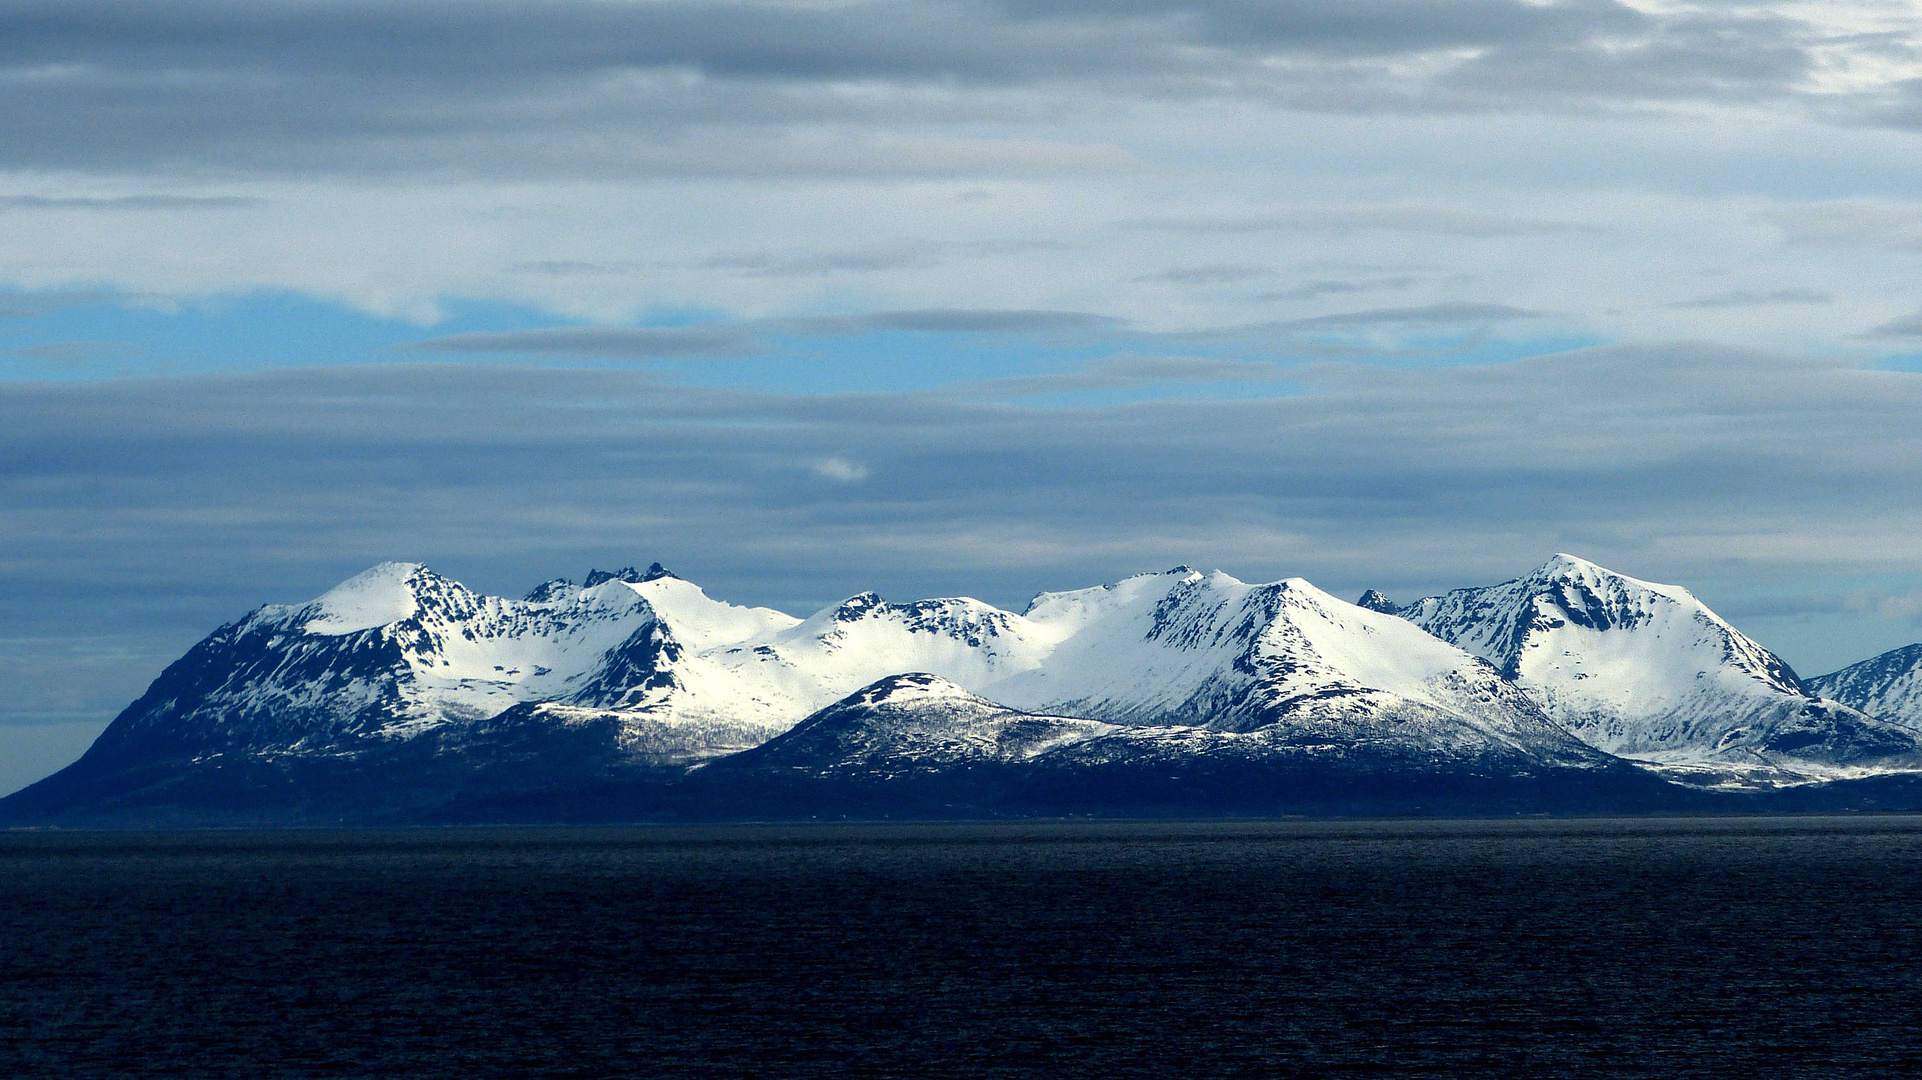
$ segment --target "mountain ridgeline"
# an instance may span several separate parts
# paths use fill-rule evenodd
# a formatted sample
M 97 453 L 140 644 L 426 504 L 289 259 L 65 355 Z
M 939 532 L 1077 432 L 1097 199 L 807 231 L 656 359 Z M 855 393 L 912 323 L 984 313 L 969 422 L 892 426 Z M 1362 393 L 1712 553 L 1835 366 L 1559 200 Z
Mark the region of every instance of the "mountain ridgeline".
M 1826 697 L 1802 682 L 1785 662 L 1731 626 L 1682 588 L 1631 579 L 1572 556 L 1559 555 L 1529 576 L 1492 587 L 1463 589 L 1417 601 L 1401 611 L 1404 618 L 1490 662 L 1541 705 L 1551 718 L 1590 745 L 1685 779 L 1771 783 L 1855 777 L 1917 767 L 1917 733 L 1910 720 L 1877 717 L 1857 706 L 1853 693 Z
M 520 600 L 480 595 L 417 564 L 383 563 L 304 605 L 263 607 L 211 634 L 163 672 L 74 765 L 0 802 L 0 822 L 28 825 L 279 824 L 1107 815 L 1632 812 L 1922 806 L 1922 645 L 1808 681 L 1678 587 L 1643 582 L 1564 555 L 1525 577 L 1397 605 L 1373 590 L 1351 605 L 1298 578 L 1259 585 L 1183 567 L 1092 588 L 1039 595 L 1019 614 L 964 597 L 895 604 L 865 592 L 806 618 L 719 601 L 658 565 L 545 582 Z

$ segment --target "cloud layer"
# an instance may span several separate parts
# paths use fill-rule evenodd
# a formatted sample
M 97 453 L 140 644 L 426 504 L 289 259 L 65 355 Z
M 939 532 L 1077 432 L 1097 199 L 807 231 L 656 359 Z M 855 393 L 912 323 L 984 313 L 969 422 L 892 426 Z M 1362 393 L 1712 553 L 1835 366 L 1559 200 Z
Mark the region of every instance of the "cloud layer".
M 0 723 L 94 724 L 207 627 L 260 601 L 301 599 L 380 558 L 422 558 L 483 588 L 516 591 L 549 574 L 660 558 L 731 598 L 801 609 L 868 586 L 904 595 L 969 591 L 999 602 L 1183 560 L 1401 594 L 1505 577 L 1561 547 L 1728 602 L 1805 667 L 1840 663 L 1909 634 L 1916 568 L 1918 357 L 1922 357 L 1922 4 L 1635 0 L 1117 0 L 396 0 L 0 0 L 0 649 Z
M 506 302 L 602 327 L 721 317 L 745 320 L 943 309 L 1081 311 L 1159 331 L 1346 318 L 1340 296 L 1367 290 L 1371 309 L 1470 307 L 1551 313 L 1559 341 L 1659 341 L 1698 336 L 1741 344 L 1874 350 L 1868 331 L 1911 311 L 1922 207 L 1909 164 L 1922 148 L 1922 12 L 1915 4 L 1681 3 L 1602 0 L 1068 2 L 1064 0 L 484 0 L 480 2 L 20 0 L 0 3 L 0 288 L 25 293 L 103 289 L 188 302 L 281 290 L 433 323 L 459 302 Z M 739 346 L 657 339 L 579 340 L 579 357 L 702 355 Z
M 18 665 L 4 720 L 67 721 L 125 703 L 166 656 L 256 603 L 298 601 L 383 558 L 421 559 L 480 588 L 516 593 L 551 575 L 657 558 L 727 598 L 805 611 L 871 586 L 900 597 L 963 592 L 1017 607 L 1026 595 L 1189 561 L 1255 579 L 1301 574 L 1344 593 L 1375 585 L 1398 595 L 1505 578 L 1565 548 L 1648 578 L 1687 582 L 1708 600 L 1757 606 L 1788 581 L 1853 581 L 1816 624 L 1762 623 L 1794 661 L 1818 667 L 1852 658 L 1876 636 L 1910 632 L 1871 598 L 1914 594 L 1915 508 L 1922 503 L 1922 376 L 1700 348 L 1592 350 L 1483 367 L 1393 371 L 1344 363 L 1274 368 L 1138 361 L 1101 364 L 1066 379 L 1089 384 L 1158 378 L 1287 381 L 1283 397 L 1033 410 L 989 401 L 1063 386 L 990 387 L 971 393 L 800 395 L 685 388 L 633 373 L 420 366 L 0 388 L 0 529 L 10 538 L 0 570 L 0 609 Z
M 1782 103 L 1864 123 L 1913 123 L 1914 25 L 1899 7 L 1837 14 L 1811 4 L 1637 5 L 1601 0 L 1559 2 L 1378 0 L 1330 5 L 1309 0 L 1201 0 L 1115 3 L 882 0 L 816 5 L 766 0 L 606 2 L 599 0 L 263 4 L 202 0 L 156 5 L 130 0 L 18 0 L 0 7 L 0 109 L 12 117 L 0 164 L 32 168 L 221 168 L 380 172 L 414 168 L 525 172 L 719 172 L 894 167 L 912 169 L 968 168 L 965 146 L 886 147 L 876 139 L 837 166 L 833 150 L 770 156 L 756 135 L 796 125 L 1036 116 L 1046 107 L 1020 91 L 1072 87 L 1107 98 L 1243 98 L 1338 112 L 1620 109 L 1691 102 Z M 976 165 L 1021 168 L 1020 155 L 986 155 Z M 715 132 L 726 130 L 732 151 L 711 149 Z

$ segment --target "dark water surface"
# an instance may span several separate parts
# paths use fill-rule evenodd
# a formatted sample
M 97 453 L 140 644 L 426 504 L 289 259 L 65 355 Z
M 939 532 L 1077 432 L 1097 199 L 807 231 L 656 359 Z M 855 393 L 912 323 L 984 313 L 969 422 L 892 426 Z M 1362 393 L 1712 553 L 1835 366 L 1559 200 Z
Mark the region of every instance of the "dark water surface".
M 1922 1074 L 1922 818 L 1769 820 L 946 825 L 159 834 L 0 834 L 0 1076 L 732 1077 L 1697 1076 L 1898 1076 Z

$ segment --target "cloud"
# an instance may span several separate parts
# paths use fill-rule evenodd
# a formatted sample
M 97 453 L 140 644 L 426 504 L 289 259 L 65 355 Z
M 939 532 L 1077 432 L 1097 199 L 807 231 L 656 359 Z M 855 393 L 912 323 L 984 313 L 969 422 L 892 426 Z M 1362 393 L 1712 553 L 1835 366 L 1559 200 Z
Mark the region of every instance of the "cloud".
M 1571 223 L 1516 216 L 1499 215 L 1442 206 L 1394 205 L 1378 206 L 1312 208 L 1284 214 L 1254 214 L 1242 216 L 1206 216 L 1141 220 L 1131 224 L 1135 229 L 1203 233 L 1310 232 L 1345 234 L 1367 231 L 1400 232 L 1478 238 L 1535 235 L 1572 231 L 1580 227 Z
M 0 210 L 11 209 L 95 211 L 206 210 L 245 208 L 260 205 L 263 200 L 241 196 L 203 196 L 149 195 L 102 197 L 56 196 L 15 194 L 0 196 Z
M 426 171 L 558 174 L 1021 171 L 1129 167 L 1115 149 L 957 136 L 810 140 L 834 125 L 1045 117 L 1064 96 L 1084 102 L 1223 98 L 1342 113 L 1595 110 L 1687 102 L 1804 103 L 1811 117 L 1901 124 L 1901 66 L 1887 59 L 1911 40 L 1899 18 L 1871 34 L 1843 15 L 1765 4 L 1648 8 L 1605 0 L 1315 3 L 1308 0 L 1145 0 L 1125 3 L 860 0 L 845 3 L 529 0 L 451 6 L 419 0 L 235 4 L 214 0 L 22 0 L 0 14 L 6 76 L 0 79 L 0 111 L 12 118 L 0 165 L 23 169 L 262 170 L 303 174 Z M 1855 83 L 1817 95 L 1812 80 L 1842 69 Z
M 1847 610 L 1869 615 L 1880 620 L 1905 622 L 1911 626 L 1922 626 L 1922 591 L 1894 594 L 1880 594 L 1863 591 L 1856 591 L 1845 595 L 1843 599 Z
M 439 337 L 399 346 L 399 351 L 447 354 L 528 354 L 616 359 L 629 358 L 721 356 L 757 351 L 761 347 L 755 337 L 730 328 L 619 328 L 563 327 L 520 331 L 467 333 Z
M 1779 209 L 1757 214 L 1757 220 L 1777 226 L 1787 244 L 1806 246 L 1835 246 L 1858 245 L 1904 249 L 1922 248 L 1922 207 L 1863 200 L 1841 200 Z
M 756 276 L 785 277 L 817 276 L 838 273 L 870 273 L 932 264 L 943 251 L 942 245 L 920 241 L 902 241 L 870 247 L 781 255 L 764 252 L 736 253 L 713 256 L 701 264 L 704 268 L 729 270 Z
M 647 264 L 629 260 L 606 262 L 565 259 L 553 259 L 517 263 L 510 266 L 510 270 L 556 277 L 594 276 L 615 276 L 635 273 L 647 268 Z
M 1004 3 L 999 0 L 647 0 L 497 0 L 453 7 L 438 2 L 27 0 L 0 9 L 0 166 L 9 195 L 0 264 L 22 289 L 112 287 L 198 300 L 292 293 L 418 318 L 490 302 L 543 312 L 562 322 L 632 323 L 666 312 L 720 313 L 737 320 L 868 308 L 1055 309 L 1102 313 L 1170 331 L 1250 321 L 1247 306 L 1349 296 L 1320 278 L 1474 275 L 1481 296 L 1588 317 L 1594 336 L 1639 341 L 1642 328 L 1586 307 L 1589 301 L 1635 313 L 1660 337 L 1693 329 L 1666 304 L 1696 295 L 1704 259 L 1751 259 L 1775 230 L 1742 229 L 1738 219 L 1778 201 L 1900 190 L 1901 155 L 1860 109 L 1897 91 L 1909 31 L 1889 9 L 1839 16 L 1818 6 L 1621 4 L 1608 0 L 1261 2 Z M 1774 264 L 1765 273 L 1855 296 L 1863 282 L 1799 276 Z M 1828 312 L 1795 345 L 1853 329 Z
M 1506 321 L 1541 317 L 1544 313 L 1491 303 L 1450 302 L 1423 306 L 1382 308 L 1301 318 L 1273 324 L 1276 328 L 1294 330 L 1315 330 L 1407 325 L 1441 325 L 1461 323 Z
M 887 332 L 943 334 L 974 334 L 993 333 L 1043 335 L 1119 329 L 1121 322 L 1107 317 L 1077 312 L 1029 310 L 918 309 L 853 315 L 783 318 L 678 327 L 560 327 L 515 331 L 466 333 L 437 337 L 397 346 L 399 352 L 437 354 L 487 354 L 614 359 L 731 356 L 766 352 L 768 335 L 848 336 Z
M 868 478 L 870 472 L 867 467 L 840 457 L 829 457 L 812 462 L 809 467 L 816 475 L 831 481 L 844 484 L 857 483 Z
M 934 308 L 875 312 L 861 315 L 805 317 L 764 320 L 760 325 L 781 332 L 804 335 L 843 335 L 890 331 L 902 332 L 974 334 L 985 333 L 1043 334 L 1095 331 L 1120 328 L 1123 322 L 1108 316 L 1074 311 Z
M 37 362 L 47 367 L 64 370 L 83 370 L 106 358 L 140 352 L 138 348 L 125 342 L 99 341 L 55 341 L 11 349 L 12 356 Z
M 1039 333 L 1095 329 L 1117 325 L 1117 321 L 1109 317 L 1079 312 L 1032 310 L 994 311 L 950 309 L 927 309 L 915 311 L 884 312 L 863 317 L 864 323 L 877 329 L 940 333 L 971 333 L 994 332 Z
M 1239 264 L 1212 264 L 1202 266 L 1174 267 L 1152 274 L 1136 277 L 1137 282 L 1165 282 L 1184 285 L 1203 285 L 1232 283 L 1271 276 L 1275 272 L 1269 268 Z
M 206 544 L 260 568 L 403 554 L 401 547 L 521 560 L 551 544 L 582 552 L 602 543 L 671 547 L 742 575 L 756 552 L 788 551 L 781 573 L 821 574 L 830 544 L 892 542 L 950 526 L 1135 543 L 1161 557 L 1184 535 L 1229 562 L 1396 565 L 1418 548 L 1451 551 L 1450 566 L 1487 566 L 1477 545 L 1504 531 L 1559 538 L 1601 531 L 1674 556 L 1698 542 L 1716 558 L 1784 559 L 1828 567 L 1911 557 L 1907 510 L 1922 484 L 1922 376 L 1698 347 L 1594 350 L 1482 367 L 1405 370 L 1349 363 L 1282 367 L 1181 358 L 1125 358 L 1080 371 L 1083 386 L 1149 379 L 1287 379 L 1296 392 L 1263 400 L 1147 403 L 1117 408 L 1013 409 L 930 394 L 800 395 L 676 387 L 634 373 L 411 365 L 228 377 L 0 386 L 0 446 L 9 496 L 0 512 L 17 543 L 6 581 L 29 592 L 92 586 L 92 567 L 113 580 L 224 582 L 226 558 L 184 556 Z M 855 517 L 807 501 L 770 462 L 837 460 L 868 467 L 872 498 Z M 1288 540 L 1283 549 L 1218 548 L 1200 538 L 1231 523 Z M 889 557 L 920 574 L 935 564 L 905 551 Z M 968 557 L 983 569 L 1004 561 L 990 545 Z M 867 565 L 852 551 L 828 560 L 851 571 Z M 151 550 L 120 545 L 154 529 Z
M 1274 363 L 1179 357 L 1121 357 L 1093 362 L 1074 372 L 1001 378 L 960 384 L 946 388 L 946 392 L 960 397 L 1006 399 L 1052 394 L 1080 393 L 1164 384 L 1280 383 L 1288 377 L 1288 369 Z
M 1914 314 L 1898 318 L 1882 324 L 1867 331 L 1867 336 L 1885 338 L 1922 337 L 1922 310 Z
M 70 291 L 15 294 L 0 293 L 0 318 L 36 318 L 62 309 L 120 303 L 143 298 L 102 291 Z
M 1293 301 L 1317 299 L 1332 295 L 1348 295 L 1379 290 L 1404 289 L 1416 284 L 1418 279 L 1411 277 L 1394 277 L 1368 280 L 1319 280 L 1304 282 L 1291 288 L 1260 293 L 1255 299 L 1274 301 Z
M 1671 303 L 1670 307 L 1680 309 L 1711 309 L 1760 306 L 1782 304 L 1831 304 L 1835 298 L 1831 295 L 1807 289 L 1796 288 L 1764 292 L 1739 290 Z
M 1756 597 L 1733 604 L 1725 604 L 1717 611 L 1727 617 L 1758 618 L 1803 617 L 1813 615 L 1843 615 L 1906 628 L 1922 627 L 1922 590 L 1899 592 L 1865 589 L 1852 589 L 1838 592 Z

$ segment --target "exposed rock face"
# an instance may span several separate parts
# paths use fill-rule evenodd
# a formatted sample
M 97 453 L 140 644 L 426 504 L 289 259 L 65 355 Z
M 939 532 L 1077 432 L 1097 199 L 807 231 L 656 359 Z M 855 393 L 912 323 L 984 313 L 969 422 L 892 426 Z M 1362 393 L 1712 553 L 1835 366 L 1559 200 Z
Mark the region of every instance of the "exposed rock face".
M 1400 607 L 1392 602 L 1385 594 L 1373 589 L 1369 589 L 1363 593 L 1356 603 L 1360 607 L 1385 614 L 1395 615 L 1400 613 Z

